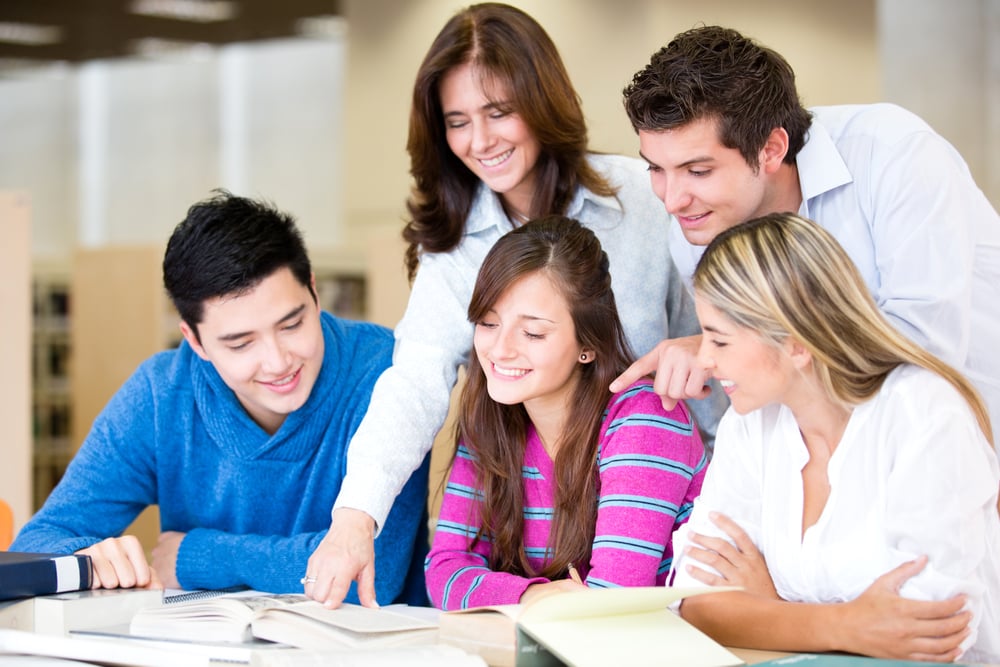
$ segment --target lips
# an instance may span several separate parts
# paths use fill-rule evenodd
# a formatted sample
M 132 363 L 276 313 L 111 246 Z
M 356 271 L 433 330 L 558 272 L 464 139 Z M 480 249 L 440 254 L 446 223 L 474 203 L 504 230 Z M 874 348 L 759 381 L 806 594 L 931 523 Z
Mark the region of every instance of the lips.
M 494 167 L 500 165 L 508 159 L 513 152 L 513 149 L 510 149 L 495 157 L 487 159 L 480 159 L 479 162 L 486 167 Z
M 705 213 L 693 216 L 674 215 L 680 225 L 685 228 L 698 227 L 708 217 L 709 213 Z
M 282 394 L 292 392 L 297 386 L 301 377 L 302 369 L 301 367 L 293 373 L 270 382 L 261 382 L 260 384 L 266 387 L 273 392 Z
M 733 381 L 725 380 L 720 379 L 719 382 L 722 388 L 727 395 L 731 393 L 735 386 L 735 384 Z
M 529 373 L 529 370 L 516 368 L 506 368 L 498 366 L 494 363 L 492 367 L 493 372 L 498 375 L 506 378 L 517 379 L 523 377 Z

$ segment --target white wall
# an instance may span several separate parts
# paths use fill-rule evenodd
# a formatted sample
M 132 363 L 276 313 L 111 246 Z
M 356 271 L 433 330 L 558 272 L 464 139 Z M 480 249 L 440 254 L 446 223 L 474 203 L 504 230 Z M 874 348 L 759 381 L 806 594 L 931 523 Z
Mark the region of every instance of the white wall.
M 77 99 L 74 86 L 75 70 L 71 68 L 54 68 L 23 79 L 0 81 L 0 190 L 17 190 L 29 193 L 32 201 L 32 254 L 40 257 L 67 256 L 68 244 L 75 236 L 77 199 L 75 158 L 77 137 L 75 122 L 77 114 Z
M 920 0 L 879 0 L 878 13 L 880 58 L 885 74 L 884 98 L 913 110 L 956 146 L 967 162 L 978 183 L 996 207 L 1000 207 L 1000 0 Z
M 96 61 L 79 66 L 39 70 L 0 82 L 0 187 L 29 190 L 35 203 L 33 254 L 38 259 L 68 259 L 74 247 L 164 243 L 190 204 L 209 195 L 212 188 L 226 187 L 238 193 L 267 198 L 298 217 L 309 245 L 334 245 L 342 235 L 342 121 L 344 39 L 335 38 L 287 40 L 204 50 L 190 57 Z

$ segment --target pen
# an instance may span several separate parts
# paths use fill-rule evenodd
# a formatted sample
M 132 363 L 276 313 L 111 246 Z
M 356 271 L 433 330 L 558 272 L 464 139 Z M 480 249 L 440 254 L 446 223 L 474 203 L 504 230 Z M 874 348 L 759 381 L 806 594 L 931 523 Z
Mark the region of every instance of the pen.
M 583 583 L 579 574 L 573 563 L 568 563 L 568 573 L 571 579 L 575 582 L 582 585 Z

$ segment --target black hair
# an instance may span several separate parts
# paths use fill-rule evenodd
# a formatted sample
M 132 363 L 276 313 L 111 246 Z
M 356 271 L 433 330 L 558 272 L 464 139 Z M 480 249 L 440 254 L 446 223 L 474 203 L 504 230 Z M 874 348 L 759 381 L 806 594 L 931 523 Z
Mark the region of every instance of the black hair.
M 315 301 L 316 295 L 312 287 L 312 270 L 302 237 L 292 216 L 277 210 L 272 204 L 234 195 L 225 190 L 217 189 L 212 197 L 196 203 L 189 208 L 186 216 L 175 228 L 168 242 L 163 262 L 164 285 L 182 320 L 198 335 L 197 325 L 202 321 L 205 301 L 220 296 L 245 294 L 280 268 L 288 268 L 299 283 L 309 289 Z

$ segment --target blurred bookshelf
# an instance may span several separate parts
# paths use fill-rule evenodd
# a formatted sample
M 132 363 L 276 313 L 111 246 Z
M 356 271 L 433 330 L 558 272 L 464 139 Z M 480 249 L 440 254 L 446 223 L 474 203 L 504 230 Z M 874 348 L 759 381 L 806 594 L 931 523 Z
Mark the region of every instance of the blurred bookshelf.
M 74 451 L 71 436 L 71 385 L 69 374 L 71 359 L 70 308 L 70 283 L 68 273 L 47 270 L 42 272 L 36 271 L 32 279 L 32 378 L 33 474 L 32 511 L 37 510 L 62 475 Z

